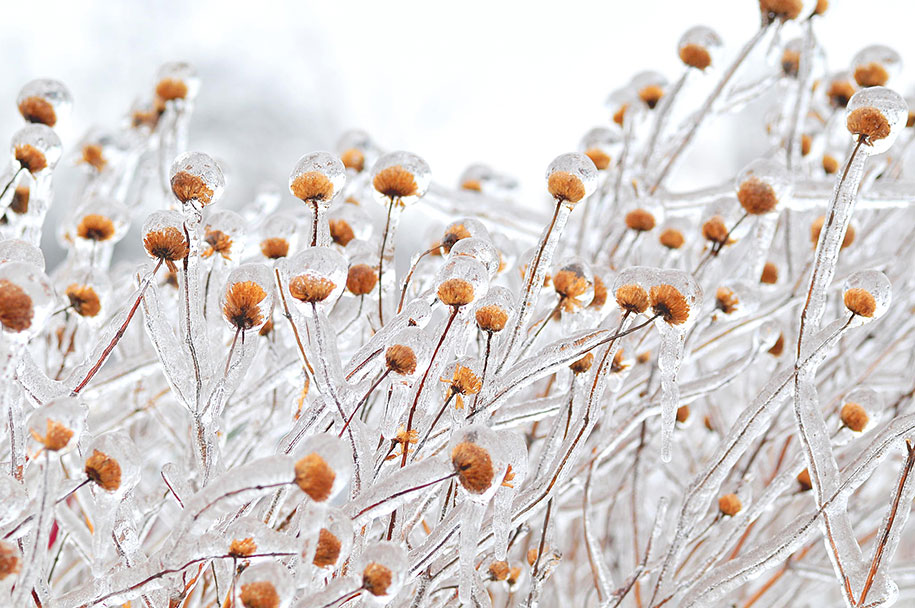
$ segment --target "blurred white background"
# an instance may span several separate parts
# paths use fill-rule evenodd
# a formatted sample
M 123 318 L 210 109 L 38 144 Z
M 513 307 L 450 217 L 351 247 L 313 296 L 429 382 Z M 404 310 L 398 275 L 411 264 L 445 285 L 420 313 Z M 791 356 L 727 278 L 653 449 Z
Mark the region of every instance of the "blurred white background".
M 639 70 L 656 69 L 673 79 L 681 72 L 675 45 L 684 29 L 702 23 L 719 31 L 731 54 L 758 28 L 757 0 L 678 0 L 523 2 L 467 0 L 460 2 L 320 2 L 265 0 L 255 2 L 163 0 L 121 2 L 4 2 L 0 49 L 4 62 L 0 111 L 0 138 L 12 133 L 21 123 L 13 102 L 20 85 L 35 77 L 55 77 L 69 85 L 75 100 L 69 143 L 91 125 L 114 125 L 138 96 L 148 96 L 157 67 L 167 60 L 186 60 L 196 65 L 203 82 L 191 130 L 191 145 L 224 161 L 230 181 L 226 202 L 237 207 L 267 178 L 283 184 L 296 158 L 309 150 L 332 149 L 342 130 L 355 127 L 367 130 L 387 149 L 408 149 L 426 157 L 438 182 L 452 184 L 466 164 L 481 161 L 519 177 L 528 192 L 538 192 L 546 164 L 559 153 L 574 149 L 585 130 L 608 120 L 602 104 L 607 94 Z M 905 57 L 915 61 L 915 39 L 911 32 L 915 7 L 913 0 L 832 0 L 828 15 L 817 24 L 817 33 L 828 50 L 830 68 L 842 68 L 861 47 L 878 42 L 895 47 Z M 754 124 L 744 139 L 761 136 L 761 125 Z M 899 82 L 909 83 L 905 66 Z M 732 154 L 721 146 L 718 155 Z

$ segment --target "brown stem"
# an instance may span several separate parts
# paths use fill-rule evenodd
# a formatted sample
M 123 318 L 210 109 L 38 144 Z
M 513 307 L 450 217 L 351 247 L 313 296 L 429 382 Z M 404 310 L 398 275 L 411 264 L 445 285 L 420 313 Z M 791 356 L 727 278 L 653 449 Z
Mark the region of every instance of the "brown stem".
M 307 372 L 314 376 L 314 371 L 307 357 L 299 332 L 290 312 L 283 287 L 282 282 L 278 268 L 275 268 L 275 275 L 284 310 L 283 315 L 288 321 L 292 329 L 300 355 L 302 359 Z
M 384 254 L 389 232 L 392 210 L 395 203 L 394 198 L 389 198 L 389 202 L 387 210 L 386 221 L 379 256 L 379 267 L 378 276 L 379 286 L 378 301 L 379 323 L 379 327 L 383 327 L 384 323 L 383 318 L 383 308 L 382 297 L 384 289 L 383 278 L 383 270 Z
M 397 314 L 401 312 L 404 304 L 407 291 L 413 275 L 420 261 L 427 255 L 441 248 L 437 246 L 432 248 L 431 248 L 421 254 L 412 265 L 404 280 L 397 311 Z
M 346 420 L 344 425 L 339 434 L 339 437 L 342 437 L 344 433 L 359 410 L 368 400 L 372 393 L 388 375 L 392 371 L 389 367 L 371 386 L 365 395 Z

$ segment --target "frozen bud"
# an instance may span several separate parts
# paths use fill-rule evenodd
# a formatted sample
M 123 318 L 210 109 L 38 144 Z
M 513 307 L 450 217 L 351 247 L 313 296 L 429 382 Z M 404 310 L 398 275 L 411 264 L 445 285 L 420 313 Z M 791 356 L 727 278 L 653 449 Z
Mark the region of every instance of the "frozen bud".
M 112 220 L 104 215 L 92 213 L 82 217 L 77 226 L 76 234 L 80 238 L 96 242 L 101 242 L 109 240 L 113 237 L 115 230 L 114 224 Z
M 722 245 L 730 243 L 729 231 L 723 219 L 720 215 L 715 215 L 703 223 L 702 228 L 703 237 L 708 241 L 714 244 Z
M 171 62 L 162 65 L 157 72 L 155 88 L 155 94 L 158 102 L 163 103 L 178 100 L 193 100 L 199 89 L 200 81 L 193 66 L 183 62 Z
M 847 72 L 840 72 L 832 76 L 826 89 L 825 94 L 830 104 L 835 108 L 845 108 L 856 91 L 854 80 Z
M 478 220 L 470 218 L 465 218 L 452 223 L 445 228 L 441 240 L 441 246 L 445 254 L 450 253 L 451 249 L 461 240 L 474 237 L 484 239 L 488 241 L 490 237 L 489 232 L 482 223 Z
M 733 517 L 742 510 L 742 503 L 736 494 L 730 493 L 722 496 L 718 499 L 719 512 L 720 511 L 722 515 Z
M 809 472 L 809 470 L 805 468 L 796 478 L 797 481 L 802 491 L 808 491 L 812 488 L 812 484 Z
M 639 100 L 650 110 L 654 109 L 658 104 L 663 96 L 667 85 L 667 81 L 665 77 L 658 72 L 646 71 L 635 75 L 632 79 L 631 84 L 637 95 Z
M 371 594 L 375 596 L 383 596 L 388 594 L 388 590 L 391 584 L 393 576 L 391 570 L 383 565 L 375 562 L 371 562 L 363 569 L 363 588 Z
M 109 492 L 113 492 L 119 488 L 121 484 L 121 468 L 117 460 L 102 452 L 96 449 L 86 461 L 85 467 L 85 471 L 89 479 L 103 489 Z
M 399 545 L 389 542 L 381 542 L 368 547 L 363 555 L 362 578 L 362 589 L 371 594 L 376 601 L 385 602 L 391 599 L 399 592 L 404 580 L 404 573 L 408 567 L 405 552 Z
M 598 172 L 593 162 L 585 155 L 574 153 L 568 153 L 559 156 L 550 163 L 546 174 L 548 191 L 558 203 L 573 205 L 593 193 L 597 185 Z
M 903 97 L 894 91 L 881 86 L 877 86 L 860 90 L 851 98 L 846 109 L 846 122 L 849 132 L 856 136 L 856 139 L 864 144 L 866 150 L 872 153 L 881 153 L 888 150 L 907 123 L 908 115 L 908 107 Z
M 179 213 L 172 211 L 157 211 L 149 215 L 143 227 L 143 244 L 148 255 L 165 263 L 170 271 L 177 272 L 177 267 L 175 262 L 184 260 L 189 252 L 189 245 L 183 229 L 183 218 Z
M 681 61 L 688 67 L 703 71 L 713 64 L 716 57 L 720 52 L 723 44 L 719 36 L 714 30 L 704 26 L 696 26 L 686 31 L 681 37 L 678 44 L 678 54 Z
M 45 449 L 52 451 L 59 451 L 65 448 L 74 434 L 73 430 L 69 428 L 62 423 L 49 417 L 45 419 L 46 425 L 44 436 L 32 427 L 29 431 L 35 440 L 43 445 Z
M 437 276 L 436 296 L 445 306 L 463 307 L 486 295 L 489 287 L 489 272 L 482 263 L 469 256 L 457 256 L 452 258 L 442 267 Z
M 360 173 L 366 168 L 371 166 L 375 161 L 378 155 L 378 150 L 371 138 L 368 134 L 360 130 L 350 130 L 342 135 L 335 146 L 339 153 L 339 157 L 345 168 L 355 173 Z
M 71 284 L 66 288 L 65 293 L 70 307 L 79 315 L 85 317 L 93 317 L 97 316 L 101 309 L 101 305 L 99 296 L 93 287 L 89 285 Z
M 228 554 L 235 558 L 244 558 L 254 554 L 257 549 L 257 546 L 252 536 L 242 539 L 234 539 L 230 544 Z
M 318 541 L 313 560 L 313 564 L 320 568 L 324 568 L 335 565 L 339 557 L 342 545 L 339 538 L 326 528 L 321 528 L 319 532 Z
M 771 23 L 777 20 L 784 21 L 804 18 L 810 15 L 816 6 L 816 0 L 759 0 L 759 4 L 763 19 L 765 23 Z
M 570 368 L 574 375 L 579 375 L 587 372 L 592 368 L 594 357 L 593 353 L 589 352 L 579 359 L 570 364 Z
M 427 163 L 422 159 L 414 154 L 407 152 L 391 152 L 380 157 L 375 163 L 372 169 L 372 184 L 379 201 L 386 204 L 390 201 L 396 201 L 403 205 L 412 204 L 425 194 L 431 182 L 431 172 Z
M 332 304 L 344 289 L 347 278 L 347 263 L 341 254 L 331 248 L 313 247 L 300 252 L 289 261 L 288 269 L 292 277 L 289 281 L 288 288 L 289 294 L 298 301 L 307 304 L 328 303 Z
M 686 422 L 690 415 L 690 409 L 688 405 L 678 406 L 676 417 L 677 422 L 682 424 Z
M 560 308 L 567 313 L 573 313 L 590 303 L 593 292 L 593 275 L 587 262 L 580 258 L 573 258 L 563 262 L 553 275 L 553 287 L 560 299 Z
M 867 412 L 859 403 L 849 402 L 844 404 L 840 411 L 840 418 L 843 424 L 851 430 L 855 432 L 861 432 L 866 426 L 869 420 Z
M 644 232 L 651 231 L 656 226 L 656 220 L 654 214 L 647 210 L 642 208 L 638 208 L 627 213 L 625 217 L 625 221 L 627 228 L 639 232 Z
M 295 482 L 303 492 L 316 502 L 322 502 L 328 499 L 331 495 L 336 475 L 334 471 L 318 453 L 314 452 L 303 457 L 295 463 Z
M 773 263 L 767 261 L 764 266 L 760 278 L 760 282 L 764 284 L 773 284 L 777 283 L 779 274 L 778 271 L 778 267 Z
M 622 311 L 633 314 L 640 314 L 647 310 L 649 303 L 649 295 L 644 288 L 636 284 L 627 284 L 619 287 L 616 291 L 615 296 L 617 304 Z
M 66 86 L 58 81 L 50 79 L 37 79 L 29 82 L 20 90 L 16 101 L 19 112 L 27 122 L 54 127 L 60 118 L 68 113 L 72 104 L 72 98 Z
M 740 174 L 736 184 L 738 201 L 746 212 L 751 215 L 759 215 L 769 213 L 775 210 L 780 201 L 786 196 L 790 187 L 790 182 L 784 168 L 779 164 L 767 159 L 757 159 L 749 164 Z
M 272 306 L 272 277 L 267 268 L 259 264 L 245 264 L 232 271 L 227 279 L 222 308 L 223 316 L 232 328 L 239 331 L 260 328 L 268 317 Z
M 31 326 L 34 313 L 31 297 L 21 287 L 6 279 L 0 279 L 0 323 L 6 331 L 15 332 L 20 332 L 27 329 Z
M 396 344 L 386 349 L 385 358 L 387 367 L 393 372 L 402 375 L 411 375 L 416 371 L 417 359 L 413 349 L 405 345 L 400 344 Z
M 354 295 L 361 296 L 368 294 L 373 290 L 378 281 L 378 275 L 377 271 L 367 264 L 356 264 L 351 266 L 348 272 L 346 284 L 347 290 Z
M 673 286 L 668 284 L 662 284 L 651 287 L 649 297 L 653 313 L 669 324 L 674 325 L 679 325 L 685 323 L 689 317 L 690 307 L 688 302 L 680 290 Z
M 876 304 L 874 296 L 865 290 L 857 288 L 847 290 L 844 294 L 843 300 L 846 307 L 854 315 L 871 318 L 876 310 Z
M 476 494 L 482 494 L 492 485 L 494 470 L 492 461 L 488 451 L 476 444 L 469 441 L 463 441 L 455 445 L 451 453 L 452 466 L 457 474 L 460 484 L 469 492 Z
M 328 224 L 331 237 L 334 243 L 344 247 L 355 238 L 355 233 L 351 225 L 345 219 L 341 219 L 329 219 Z
M 267 259 L 279 259 L 287 256 L 290 248 L 289 242 L 287 239 L 279 237 L 270 237 L 261 241 L 260 246 L 261 252 Z
M 346 181 L 346 168 L 341 160 L 328 152 L 317 152 L 303 155 L 297 162 L 289 178 L 289 190 L 297 198 L 305 202 L 328 206 L 336 194 L 343 189 Z
M 18 341 L 24 341 L 41 330 L 56 303 L 56 299 L 47 278 L 41 270 L 31 263 L 15 261 L 0 264 L 0 327 L 7 336 L 14 337 Z
M 30 124 L 17 131 L 14 135 L 11 142 L 11 151 L 13 158 L 19 165 L 21 169 L 27 171 L 35 177 L 53 169 L 61 156 L 61 143 L 57 134 L 49 127 L 43 124 Z
M 725 314 L 731 314 L 736 310 L 740 303 L 738 297 L 732 289 L 722 286 L 717 289 L 716 294 L 716 309 L 719 310 Z
M 509 566 L 507 561 L 494 561 L 489 566 L 488 571 L 491 580 L 500 581 L 505 581 L 509 574 Z
M 622 139 L 619 132 L 605 127 L 596 127 L 587 132 L 582 138 L 579 149 L 593 162 L 598 171 L 603 171 L 609 168 L 615 154 L 618 154 L 618 150 L 621 146 Z
M 245 221 L 236 211 L 222 210 L 209 215 L 204 233 L 205 248 L 201 255 L 206 258 L 218 255 L 228 261 L 239 258 L 242 250 L 246 234 Z
M 481 330 L 489 332 L 499 332 L 504 328 L 508 318 L 508 312 L 497 305 L 492 304 L 478 308 L 475 314 L 476 322 Z
M 187 152 L 178 156 L 172 164 L 170 181 L 172 192 L 179 202 L 186 204 L 194 204 L 204 207 L 213 203 L 220 198 L 225 187 L 225 178 L 221 169 L 218 165 L 209 155 L 198 152 Z
M 789 41 L 784 48 L 781 60 L 782 73 L 789 78 L 797 78 L 799 71 L 800 59 L 803 42 L 801 38 L 796 38 Z
M 901 67 L 901 58 L 895 50 L 882 45 L 875 45 L 864 48 L 852 58 L 852 67 L 854 78 L 858 85 L 865 88 L 886 85 L 892 77 L 898 73 Z
M 279 608 L 280 604 L 280 598 L 272 582 L 266 581 L 257 581 L 241 585 L 241 590 L 240 599 L 244 608 Z
M 0 581 L 16 575 L 20 571 L 21 563 L 19 552 L 15 544 L 4 541 L 0 541 Z
M 775 357 L 779 357 L 782 353 L 784 349 L 785 339 L 783 333 L 780 333 L 774 344 L 769 348 L 767 352 Z
M 659 241 L 662 246 L 668 249 L 673 250 L 680 249 L 683 245 L 685 240 L 682 232 L 675 228 L 668 228 L 663 230 L 659 236 Z

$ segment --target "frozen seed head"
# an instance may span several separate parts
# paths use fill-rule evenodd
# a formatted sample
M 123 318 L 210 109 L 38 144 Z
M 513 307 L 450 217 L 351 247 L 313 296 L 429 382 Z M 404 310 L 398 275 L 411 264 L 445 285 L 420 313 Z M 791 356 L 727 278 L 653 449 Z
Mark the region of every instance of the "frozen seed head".
M 460 484 L 468 491 L 475 494 L 482 494 L 493 484 L 494 470 L 491 458 L 487 450 L 476 444 L 468 441 L 462 441 L 455 446 L 451 454 L 452 465 L 458 476 Z
M 797 481 L 800 486 L 802 491 L 808 491 L 812 488 L 812 484 L 809 472 L 809 470 L 805 468 L 796 478 Z
M 319 532 L 319 536 L 314 558 L 312 563 L 317 567 L 322 568 L 334 565 L 338 560 L 341 550 L 342 541 L 326 528 L 321 528 Z
M 608 168 L 611 161 L 611 157 L 601 149 L 597 147 L 592 147 L 587 149 L 584 153 L 594 164 L 597 169 L 602 171 Z
M 846 307 L 854 315 L 869 318 L 873 316 L 876 310 L 876 302 L 874 296 L 866 290 L 859 288 L 853 288 L 847 290 L 844 295 L 843 300 Z
M 818 0 L 813 14 L 819 15 L 823 15 L 829 7 L 829 0 Z
M 96 144 L 88 144 L 83 147 L 81 159 L 81 162 L 91 166 L 97 171 L 101 172 L 108 163 L 103 154 L 102 147 Z
M 767 16 L 770 22 L 777 19 L 786 20 L 796 19 L 800 14 L 803 9 L 803 0 L 760 0 L 759 3 L 761 12 Z
M 392 200 L 417 195 L 418 189 L 415 177 L 412 173 L 400 165 L 394 165 L 385 168 L 378 172 L 373 179 L 373 186 L 376 191 Z
M 683 424 L 688 420 L 690 413 L 690 409 L 688 405 L 684 405 L 677 408 L 676 417 L 677 422 Z
M 668 283 L 651 287 L 650 292 L 650 301 L 653 312 L 669 324 L 674 325 L 679 325 L 685 323 L 688 318 L 690 309 L 688 303 L 683 295 L 678 289 Z
M 164 78 L 158 82 L 155 91 L 156 97 L 165 102 L 177 99 L 184 99 L 188 93 L 188 89 L 187 85 L 183 80 L 172 78 Z
M 262 323 L 264 318 L 260 305 L 267 295 L 263 288 L 257 283 L 253 281 L 245 281 L 232 284 L 227 291 L 223 308 L 223 315 L 229 323 L 239 330 L 247 330 Z
M 229 260 L 233 243 L 231 237 L 223 231 L 212 229 L 208 226 L 205 234 L 204 239 L 207 244 L 207 249 L 202 255 L 202 257 L 209 257 L 215 254 L 219 254 L 225 259 Z
M 608 293 L 607 287 L 599 275 L 595 275 L 593 282 L 593 297 L 591 302 L 587 308 L 599 309 L 603 307 L 607 301 Z
M 289 243 L 286 239 L 277 237 L 272 237 L 263 240 L 260 245 L 261 251 L 266 258 L 273 259 L 279 259 L 287 256 L 289 251 Z
M 775 284 L 778 280 L 778 268 L 773 262 L 766 262 L 761 273 L 760 282 L 764 284 Z
M 490 579 L 497 581 L 505 581 L 509 574 L 509 566 L 507 561 L 494 561 L 489 566 L 488 570 Z
M 855 93 L 855 88 L 850 81 L 843 79 L 836 79 L 831 82 L 827 91 L 827 96 L 831 104 L 838 108 L 845 108 L 851 98 Z
M 355 233 L 349 223 L 342 219 L 331 219 L 328 223 L 331 236 L 333 241 L 337 244 L 344 247 L 355 238 Z
M 526 560 L 529 566 L 533 567 L 537 560 L 539 555 L 539 551 L 537 547 L 532 547 L 527 550 L 526 556 Z
M 10 202 L 9 209 L 18 214 L 24 214 L 29 210 L 30 190 L 28 186 L 21 185 L 15 188 L 13 196 Z
M 851 430 L 855 432 L 861 432 L 867 425 L 869 418 L 865 410 L 859 403 L 849 402 L 844 404 L 840 411 L 840 418 L 842 423 Z
M 336 474 L 320 455 L 314 452 L 298 460 L 295 465 L 295 482 L 303 492 L 316 502 L 324 502 L 331 494 Z
M 785 75 L 794 78 L 798 77 L 800 54 L 798 51 L 791 49 L 785 49 L 782 56 L 781 61 L 782 70 Z
M 441 246 L 446 254 L 450 252 L 452 247 L 459 241 L 472 236 L 470 232 L 463 223 L 454 223 L 447 227 L 441 241 Z
M 734 312 L 739 304 L 739 300 L 733 290 L 722 286 L 717 289 L 716 294 L 716 308 L 726 314 L 730 314 Z
M 299 275 L 290 280 L 288 289 L 293 298 L 308 303 L 315 303 L 324 301 L 333 291 L 336 286 L 333 282 L 326 278 L 309 275 Z
M 457 365 L 451 379 L 443 378 L 442 381 L 448 383 L 450 391 L 454 394 L 458 395 L 457 404 L 457 409 L 463 409 L 463 403 L 460 397 L 479 393 L 482 388 L 482 380 L 469 368 L 462 365 Z
M 358 264 L 351 266 L 348 272 L 346 284 L 346 288 L 354 295 L 361 296 L 368 294 L 373 290 L 378 281 L 378 274 L 373 268 L 366 264 Z
M 178 228 L 171 226 L 160 230 L 148 232 L 144 237 L 144 246 L 148 254 L 152 257 L 163 261 L 171 272 L 177 273 L 175 262 L 186 258 L 189 250 L 187 241 L 184 235 Z
M 0 279 L 0 323 L 7 331 L 18 332 L 28 329 L 31 325 L 34 314 L 33 303 L 31 298 L 22 288 L 6 279 Z
M 665 248 L 673 250 L 678 249 L 684 244 L 684 237 L 681 231 L 673 228 L 666 228 L 659 236 L 659 241 Z
M 783 333 L 780 333 L 776 341 L 773 346 L 769 348 L 767 352 L 775 357 L 779 357 L 784 350 L 785 339 Z
M 663 88 L 657 85 L 649 85 L 639 89 L 638 94 L 639 98 L 647 105 L 649 109 L 654 109 L 664 94 Z
M 493 332 L 498 332 L 503 330 L 508 320 L 508 314 L 506 310 L 495 304 L 480 307 L 475 314 L 475 318 L 478 326 L 482 331 Z
M 56 113 L 52 104 L 42 97 L 36 96 L 29 96 L 22 100 L 18 105 L 19 112 L 26 121 L 30 123 L 38 123 L 46 125 L 49 127 L 54 127 L 57 121 Z
M 252 536 L 242 539 L 234 539 L 230 544 L 229 551 L 229 555 L 235 558 L 244 558 L 254 554 L 257 549 L 257 546 Z
M 0 541 L 0 580 L 3 580 L 18 573 L 20 569 L 20 559 L 17 551 L 13 545 L 4 541 Z
M 456 278 L 445 280 L 438 288 L 437 293 L 438 299 L 445 305 L 458 307 L 466 305 L 473 301 L 474 293 L 474 288 L 468 281 Z
M 376 562 L 370 562 L 363 571 L 362 584 L 364 589 L 374 596 L 382 596 L 386 595 L 393 579 L 393 574 L 391 570 L 385 566 Z
M 801 150 L 802 156 L 807 156 L 810 152 L 812 145 L 812 140 L 811 136 L 807 134 L 803 134 L 801 137 Z
M 719 510 L 723 515 L 733 517 L 742 510 L 742 503 L 736 494 L 730 493 L 722 496 L 718 499 Z
M 102 242 L 111 239 L 115 233 L 115 227 L 113 221 L 109 218 L 103 215 L 97 214 L 88 214 L 82 218 L 77 227 L 77 235 L 81 238 L 97 242 Z
M 479 179 L 467 179 L 462 182 L 460 187 L 464 190 L 476 192 L 482 192 L 482 185 Z
M 704 70 L 710 66 L 712 61 L 711 56 L 707 48 L 701 45 L 693 43 L 689 43 L 680 47 L 679 52 L 679 56 L 681 60 L 686 66 L 702 70 Z
M 214 192 L 201 177 L 185 171 L 179 171 L 171 177 L 171 185 L 172 191 L 178 200 L 182 203 L 187 203 L 191 201 L 196 201 L 204 206 L 211 202 Z
M 624 122 L 627 109 L 628 111 L 629 104 L 622 104 L 615 112 L 612 117 L 613 122 L 622 127 Z
M 346 169 L 351 169 L 358 173 L 363 171 L 365 164 L 365 156 L 363 152 L 356 148 L 349 148 L 340 155 L 340 159 Z
M 334 186 L 332 182 L 324 173 L 317 171 L 310 171 L 297 176 L 290 185 L 290 190 L 295 197 L 308 202 L 330 201 L 333 197 L 334 193 Z
M 593 364 L 594 354 L 589 352 L 579 359 L 570 364 L 571 371 L 576 375 L 584 374 L 590 370 Z
M 810 234 L 811 241 L 814 247 L 817 245 L 826 217 L 824 216 L 820 216 L 811 223 Z M 856 235 L 854 227 L 849 225 L 847 229 L 841 245 L 841 249 L 844 249 L 850 246 L 854 242 Z
M 414 373 L 417 365 L 417 359 L 413 349 L 405 345 L 395 344 L 388 348 L 385 354 L 386 364 L 389 369 L 395 373 L 402 375 L 410 375 Z
M 73 435 L 73 431 L 61 423 L 50 418 L 46 420 L 46 431 L 44 436 L 40 435 L 36 430 L 30 428 L 30 432 L 33 438 L 44 446 L 46 450 L 54 451 L 58 451 L 66 447 Z
M 261 328 L 258 332 L 260 336 L 267 336 L 274 330 L 274 325 L 272 319 L 268 319 Z
M 647 310 L 649 303 L 649 295 L 643 287 L 635 284 L 627 284 L 618 288 L 615 294 L 617 304 L 623 311 L 634 314 L 640 314 Z
M 832 156 L 828 154 L 824 154 L 822 160 L 822 167 L 825 173 L 831 175 L 836 173 L 839 165 L 837 160 Z
M 258 581 L 241 585 L 241 591 L 240 598 L 244 608 L 278 608 L 280 605 L 280 598 L 273 584 L 268 581 Z
M 863 87 L 884 86 L 889 79 L 889 73 L 881 63 L 877 62 L 870 62 L 856 67 L 854 73 L 854 77 L 859 86 Z
M 563 202 L 576 203 L 585 197 L 586 193 L 585 187 L 581 179 L 577 176 L 565 171 L 556 171 L 549 176 L 548 181 L 548 192 L 559 202 Z
M 645 232 L 650 231 L 655 227 L 656 223 L 654 215 L 648 211 L 640 208 L 629 212 L 625 217 L 625 223 L 629 229 L 639 232 Z
M 563 269 L 556 273 L 555 277 L 553 277 L 553 285 L 556 292 L 560 297 L 563 310 L 567 312 L 573 312 L 581 306 L 578 298 L 582 296 L 588 289 L 588 282 L 586 278 L 574 270 Z
M 771 185 L 760 179 L 755 177 L 751 177 L 740 184 L 737 194 L 738 201 L 747 213 L 751 215 L 759 215 L 768 213 L 774 210 L 778 202 L 777 195 Z
M 717 215 L 704 222 L 702 229 L 702 234 L 705 239 L 713 243 L 721 245 L 725 244 L 729 239 L 729 232 L 722 217 Z
M 850 132 L 862 139 L 866 145 L 870 145 L 873 141 L 884 139 L 890 135 L 891 129 L 890 124 L 885 115 L 875 107 L 865 106 L 856 109 L 849 113 L 847 120 L 847 127 Z
M 85 467 L 85 471 L 89 479 L 108 492 L 116 491 L 120 487 L 121 481 L 121 468 L 119 464 L 115 459 L 104 453 L 96 449 L 86 461 Z
M 100 299 L 96 292 L 90 285 L 71 284 L 66 289 L 65 294 L 68 299 L 70 305 L 78 315 L 85 317 L 96 317 L 100 311 Z
M 20 164 L 22 168 L 33 174 L 40 172 L 48 166 L 48 162 L 45 154 L 35 147 L 29 144 L 22 144 L 14 147 L 14 157 Z

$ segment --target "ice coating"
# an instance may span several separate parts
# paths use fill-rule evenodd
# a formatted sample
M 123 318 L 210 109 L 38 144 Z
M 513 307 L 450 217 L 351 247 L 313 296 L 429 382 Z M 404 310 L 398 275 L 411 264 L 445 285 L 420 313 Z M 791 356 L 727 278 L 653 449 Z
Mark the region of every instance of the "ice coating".
M 908 107 L 904 98 L 893 90 L 879 85 L 858 91 L 852 96 L 846 109 L 847 122 L 850 132 L 856 126 L 858 133 L 852 132 L 860 137 L 862 132 L 866 137 L 866 144 L 861 148 L 865 153 L 876 154 L 886 152 L 892 145 L 906 124 L 908 117 Z
M 180 203 L 195 203 L 202 208 L 215 202 L 220 198 L 224 191 L 226 183 L 222 170 L 213 158 L 203 152 L 185 152 L 177 157 L 171 165 L 170 176 L 172 191 Z

